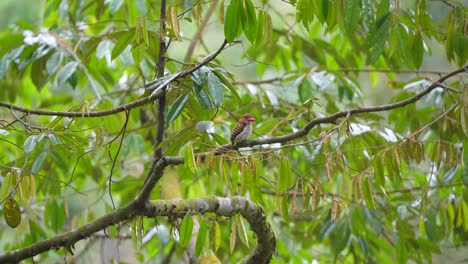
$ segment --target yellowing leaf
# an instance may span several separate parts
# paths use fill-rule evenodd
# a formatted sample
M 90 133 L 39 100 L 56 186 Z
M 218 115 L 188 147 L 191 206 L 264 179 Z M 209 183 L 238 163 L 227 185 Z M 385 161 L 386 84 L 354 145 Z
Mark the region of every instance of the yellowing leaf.
M 21 220 L 21 214 L 18 203 L 12 198 L 10 197 L 6 199 L 6 200 L 3 207 L 4 207 L 4 217 L 7 223 L 10 227 L 15 228 L 20 224 Z

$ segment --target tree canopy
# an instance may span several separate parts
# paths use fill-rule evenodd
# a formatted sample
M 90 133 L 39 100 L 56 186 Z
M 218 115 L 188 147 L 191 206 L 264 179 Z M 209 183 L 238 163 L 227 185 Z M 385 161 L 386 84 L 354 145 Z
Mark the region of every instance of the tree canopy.
M 468 238 L 468 140 L 468 21 L 465 1 L 389 0 L 292 0 L 288 1 L 244 0 L 173 1 L 159 0 L 52 0 L 30 5 L 29 1 L 6 1 L 0 5 L 0 32 L 0 214 L 6 221 L 0 221 L 0 263 L 31 262 L 118 261 L 132 263 L 210 263 L 309 263 L 313 261 L 348 263 L 371 262 L 383 263 L 430 262 L 440 258 L 461 262 Z M 254 115 L 253 134 L 248 140 L 231 145 L 230 133 L 244 112 Z M 13 5 L 29 10 L 25 18 Z

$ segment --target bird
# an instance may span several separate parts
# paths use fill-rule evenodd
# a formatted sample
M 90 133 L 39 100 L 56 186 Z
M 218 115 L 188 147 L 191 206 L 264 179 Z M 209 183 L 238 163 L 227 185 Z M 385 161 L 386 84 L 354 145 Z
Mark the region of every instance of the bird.
M 236 125 L 232 131 L 231 136 L 231 144 L 232 148 L 238 143 L 247 140 L 252 133 L 252 124 L 255 120 L 255 119 L 251 114 L 247 113 L 245 113 L 239 120 Z

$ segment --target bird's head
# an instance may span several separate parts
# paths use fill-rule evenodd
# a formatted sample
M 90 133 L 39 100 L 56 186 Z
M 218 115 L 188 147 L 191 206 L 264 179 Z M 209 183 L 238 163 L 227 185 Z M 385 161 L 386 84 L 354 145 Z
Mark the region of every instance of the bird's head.
M 247 113 L 243 115 L 242 118 L 243 118 L 249 122 L 254 122 L 255 120 L 255 118 L 249 113 Z

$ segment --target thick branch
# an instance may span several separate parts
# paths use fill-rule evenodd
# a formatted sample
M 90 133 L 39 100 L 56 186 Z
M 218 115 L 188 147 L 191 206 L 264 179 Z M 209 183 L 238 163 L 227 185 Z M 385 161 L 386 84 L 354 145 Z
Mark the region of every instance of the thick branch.
M 153 201 L 148 206 L 145 215 L 149 217 L 162 216 L 171 216 L 182 217 L 188 214 L 193 215 L 204 214 L 211 211 L 217 215 L 231 217 L 237 214 L 241 214 L 248 222 L 252 231 L 256 234 L 258 242 L 256 246 L 249 256 L 245 259 L 244 263 L 268 263 L 274 253 L 276 246 L 276 239 L 267 220 L 262 208 L 246 198 L 238 196 L 232 198 L 212 197 L 207 197 L 188 200 L 161 200 Z
M 74 244 L 79 241 L 85 239 L 95 233 L 117 223 L 131 219 L 136 216 L 134 208 L 132 208 L 133 204 L 129 204 L 92 222 L 81 227 L 75 230 L 55 237 L 50 239 L 44 240 L 24 248 L 5 253 L 0 255 L 0 263 L 17 263 L 21 261 L 47 251 L 64 247 L 71 251 L 74 249 Z
M 263 209 L 246 198 L 237 196 L 232 198 L 212 197 L 207 197 L 190 200 L 176 200 L 172 201 L 160 200 L 149 203 L 142 207 L 138 205 L 138 200 L 135 200 L 129 204 L 90 223 L 70 232 L 55 237 L 50 239 L 41 241 L 30 246 L 17 250 L 2 254 L 0 254 L 0 263 L 16 263 L 44 252 L 54 249 L 64 247 L 71 251 L 74 249 L 74 244 L 79 241 L 85 239 L 93 234 L 110 226 L 126 221 L 130 220 L 138 216 L 156 217 L 159 216 L 169 216 L 182 217 L 187 214 L 193 215 L 204 214 L 208 212 L 214 213 L 220 216 L 226 216 L 231 217 L 237 214 L 241 214 L 249 223 L 252 229 L 256 234 L 258 243 L 244 263 L 267 263 L 276 249 L 276 240 L 274 234 L 263 213 Z

